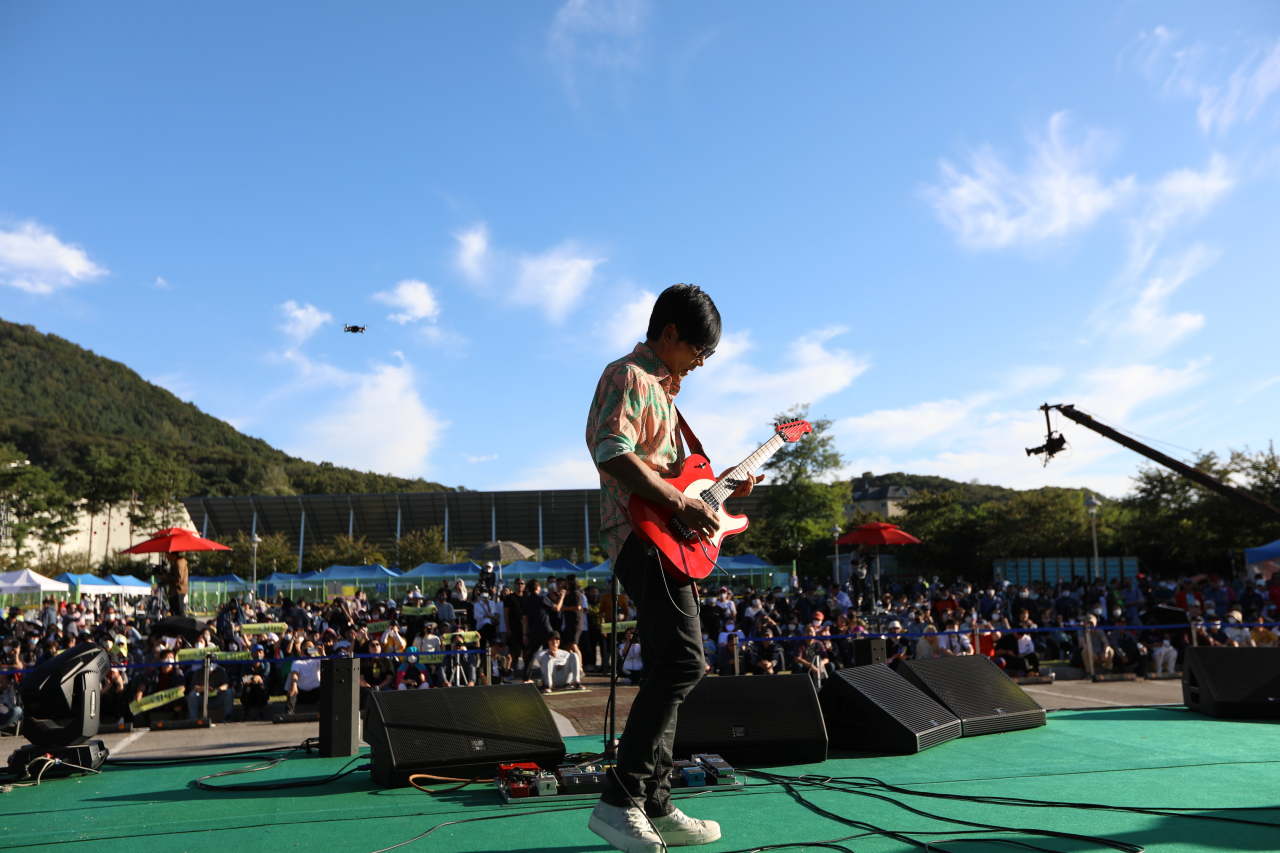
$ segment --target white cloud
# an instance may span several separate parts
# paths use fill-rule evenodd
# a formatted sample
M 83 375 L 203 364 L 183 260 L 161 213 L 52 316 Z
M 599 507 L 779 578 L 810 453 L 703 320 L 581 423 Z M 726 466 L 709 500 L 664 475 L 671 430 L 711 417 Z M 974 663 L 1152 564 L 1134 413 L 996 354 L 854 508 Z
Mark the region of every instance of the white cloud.
M 1131 491 L 1130 475 L 1115 472 L 1132 469 L 1138 458 L 1126 459 L 1124 448 L 1054 413 L 1054 429 L 1063 431 L 1071 445 L 1067 452 L 1054 459 L 1046 473 L 1040 457 L 1027 457 L 1025 448 L 1042 444 L 1046 421 L 1037 407 L 1043 399 L 1073 403 L 1081 410 L 1095 412 L 1112 424 L 1144 426 L 1139 414 L 1160 399 L 1176 397 L 1207 379 L 1204 360 L 1175 369 L 1145 364 L 1131 364 L 1089 371 L 1063 386 L 1061 370 L 1035 370 L 1016 375 L 1003 386 L 965 399 L 931 401 L 836 422 L 835 433 L 841 446 L 859 448 L 843 472 L 851 477 L 865 470 L 880 471 L 902 470 L 966 481 L 973 479 L 1021 489 L 1053 485 L 1095 488 L 1114 496 Z M 1163 416 L 1151 413 L 1145 420 L 1158 421 Z
M 636 343 L 646 339 L 648 323 L 657 295 L 647 290 L 643 290 L 634 299 L 623 303 L 614 316 L 602 329 L 603 336 L 610 349 L 620 353 L 631 350 Z
M 1197 121 L 1203 133 L 1224 135 L 1234 126 L 1253 121 L 1280 88 L 1280 39 L 1269 41 L 1253 49 L 1228 72 L 1217 60 L 1225 52 L 1200 43 L 1186 44 L 1180 35 L 1161 26 L 1148 33 L 1139 33 L 1133 62 L 1148 79 L 1159 80 L 1163 92 L 1169 95 L 1198 99 Z
M 308 339 L 325 324 L 333 321 L 332 315 L 317 308 L 310 304 L 299 305 L 296 301 L 290 300 L 280 306 L 281 311 L 285 318 L 285 323 L 280 327 L 297 345 Z
M 164 290 L 172 289 L 172 285 L 168 281 L 162 277 L 157 277 L 153 287 Z
M 487 276 L 490 263 L 490 234 L 486 223 L 479 223 L 466 230 L 452 234 L 458 243 L 455 264 L 466 277 L 474 281 L 483 281 Z
M 770 437 L 769 427 L 775 415 L 797 404 L 815 404 L 845 389 L 868 368 L 867 362 L 839 349 L 829 348 L 829 341 L 846 330 L 832 327 L 807 334 L 793 341 L 782 355 L 772 353 L 767 363 L 776 369 L 762 368 L 749 359 L 754 347 L 748 332 L 723 336 L 714 356 L 687 378 L 678 401 L 710 455 L 717 471 L 737 464 Z M 811 409 L 811 417 L 822 417 L 821 407 Z
M 633 71 L 641 65 L 644 27 L 648 4 L 645 0 L 569 0 L 556 12 L 548 36 L 548 56 L 571 97 L 577 99 L 583 77 Z
M 608 259 L 585 257 L 571 241 L 536 256 L 527 256 L 520 259 L 519 270 L 512 296 L 515 301 L 542 309 L 553 323 L 559 323 L 566 317 L 591 283 L 596 267 Z
M 1186 221 L 1203 215 L 1235 186 L 1235 181 L 1229 161 L 1222 154 L 1214 153 L 1204 170 L 1180 169 L 1168 173 L 1146 191 L 1147 201 L 1141 212 L 1130 224 L 1131 238 L 1128 275 L 1135 276 L 1151 261 L 1161 242 L 1170 230 Z
M 499 458 L 498 454 L 494 454 L 478 456 L 464 454 L 464 457 L 468 463 L 478 463 L 497 460 Z
M 92 262 L 80 247 L 62 242 L 52 233 L 37 223 L 26 222 L 9 231 L 0 227 L 0 283 L 37 295 L 47 295 L 59 290 L 93 280 L 107 274 L 107 270 Z
M 388 315 L 388 319 L 401 324 L 427 319 L 434 321 L 439 315 L 441 310 L 437 299 L 427 283 L 415 280 L 406 280 L 401 282 L 391 291 L 375 293 L 373 298 L 391 306 L 401 308 L 400 312 Z
M 1202 314 L 1186 312 L 1171 314 L 1166 313 L 1166 303 L 1170 296 L 1189 279 L 1211 266 L 1220 253 L 1201 244 L 1195 244 L 1187 251 L 1161 265 L 1161 269 L 1154 275 L 1150 276 L 1117 331 L 1126 336 L 1148 351 L 1164 348 L 1203 327 L 1205 319 Z
M 426 474 L 430 456 L 448 425 L 426 407 L 417 391 L 415 373 L 411 365 L 402 361 L 399 365 L 377 364 L 369 374 L 335 373 L 329 375 L 349 391 L 320 416 L 309 420 L 289 451 L 303 458 L 325 461 L 362 470 L 393 473 L 402 476 L 421 476 Z
M 1031 138 L 1033 152 L 1022 174 L 1010 169 L 990 147 L 982 147 L 969 154 L 967 169 L 958 168 L 945 160 L 940 163 L 941 182 L 925 192 L 943 224 L 955 233 L 960 243 L 974 249 L 993 249 L 1017 245 L 1031 245 L 1059 239 L 1090 225 L 1125 198 L 1133 188 L 1132 176 L 1105 183 L 1097 173 L 1098 162 L 1110 144 L 1106 135 L 1096 130 L 1086 133 L 1079 143 L 1067 139 L 1067 114 L 1061 111 L 1050 118 L 1045 136 Z

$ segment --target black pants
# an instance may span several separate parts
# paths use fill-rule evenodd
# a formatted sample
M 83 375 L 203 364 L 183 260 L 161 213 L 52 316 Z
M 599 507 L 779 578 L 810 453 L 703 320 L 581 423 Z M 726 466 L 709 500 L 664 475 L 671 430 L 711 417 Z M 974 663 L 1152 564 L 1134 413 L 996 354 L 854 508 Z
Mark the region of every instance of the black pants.
M 645 677 L 631 707 L 618 749 L 616 772 L 609 773 L 608 787 L 601 797 L 606 804 L 622 807 L 641 804 L 650 817 L 664 816 L 674 811 L 669 799 L 672 755 L 678 708 L 703 675 L 704 665 L 698 602 L 692 582 L 680 582 L 668 576 L 647 545 L 633 535 L 627 539 L 613 568 L 632 602 L 636 603 L 640 647 Z
M 187 617 L 187 611 L 186 594 L 170 594 L 168 598 L 171 616 L 180 617 Z

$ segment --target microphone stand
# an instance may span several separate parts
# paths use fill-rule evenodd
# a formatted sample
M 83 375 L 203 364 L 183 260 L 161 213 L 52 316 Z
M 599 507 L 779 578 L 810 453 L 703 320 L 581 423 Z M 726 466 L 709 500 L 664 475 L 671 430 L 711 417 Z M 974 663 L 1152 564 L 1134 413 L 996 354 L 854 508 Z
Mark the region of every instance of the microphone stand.
M 612 573 L 610 579 L 610 655 L 611 664 L 608 730 L 608 739 L 605 745 L 605 751 L 614 750 L 616 759 L 616 748 L 618 743 L 616 735 L 616 691 L 618 676 L 618 645 L 617 638 L 618 594 L 618 582 L 616 573 Z

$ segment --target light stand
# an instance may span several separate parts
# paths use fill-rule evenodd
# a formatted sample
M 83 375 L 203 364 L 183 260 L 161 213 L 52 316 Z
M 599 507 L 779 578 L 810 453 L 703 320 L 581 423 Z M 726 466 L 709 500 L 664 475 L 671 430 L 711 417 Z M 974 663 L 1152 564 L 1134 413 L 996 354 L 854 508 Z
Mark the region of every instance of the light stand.
M 832 581 L 833 585 L 838 586 L 840 582 L 839 561 L 839 550 L 838 541 L 840 533 L 840 529 L 839 525 L 833 525 L 832 530 L 833 540 L 835 552 L 835 557 L 833 566 Z
M 1099 558 L 1099 553 L 1096 522 L 1098 509 L 1101 503 L 1094 495 L 1091 495 L 1084 503 L 1090 517 L 1091 521 L 1094 555 L 1094 559 L 1090 569 L 1089 583 L 1091 587 L 1095 581 L 1095 574 L 1098 570 Z
M 258 548 L 263 540 L 254 532 L 250 540 L 252 551 L 252 574 L 253 592 L 256 600 L 257 592 L 257 582 L 256 561 Z

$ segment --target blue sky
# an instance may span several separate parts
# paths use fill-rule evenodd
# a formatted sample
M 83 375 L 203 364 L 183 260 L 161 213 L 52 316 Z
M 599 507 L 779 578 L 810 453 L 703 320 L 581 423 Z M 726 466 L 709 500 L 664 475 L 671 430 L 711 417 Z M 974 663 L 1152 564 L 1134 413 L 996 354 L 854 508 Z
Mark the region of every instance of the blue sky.
M 727 333 L 716 355 L 686 383 L 680 404 L 720 467 L 735 463 L 767 438 L 770 416 L 800 402 L 833 421 L 849 474 L 898 470 L 1015 486 L 1089 485 L 1118 496 L 1143 460 L 1068 423 L 1072 454 L 1045 469 L 1022 452 L 1044 437 L 1040 402 L 1073 402 L 1120 426 L 1190 449 L 1265 448 L 1280 420 L 1280 359 L 1276 355 L 1280 257 L 1280 12 L 1274 4 L 811 4 L 597 2 L 495 4 L 0 4 L 0 317 L 55 333 L 114 359 L 243 430 L 303 457 L 483 489 L 591 486 L 596 480 L 582 437 L 589 397 L 603 365 L 640 340 L 653 295 L 677 280 L 699 283 L 718 301 Z M 343 323 L 368 324 L 367 335 L 343 335 Z

